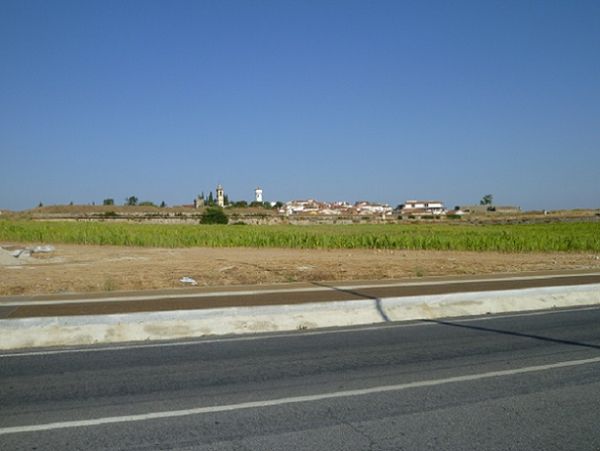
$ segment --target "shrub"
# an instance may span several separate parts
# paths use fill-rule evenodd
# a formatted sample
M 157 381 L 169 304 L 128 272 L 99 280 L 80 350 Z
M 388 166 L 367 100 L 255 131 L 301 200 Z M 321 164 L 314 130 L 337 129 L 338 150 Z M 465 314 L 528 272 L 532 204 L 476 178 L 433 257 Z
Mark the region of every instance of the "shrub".
M 202 224 L 228 224 L 228 218 L 221 208 L 217 207 L 209 207 L 202 215 L 200 222 Z

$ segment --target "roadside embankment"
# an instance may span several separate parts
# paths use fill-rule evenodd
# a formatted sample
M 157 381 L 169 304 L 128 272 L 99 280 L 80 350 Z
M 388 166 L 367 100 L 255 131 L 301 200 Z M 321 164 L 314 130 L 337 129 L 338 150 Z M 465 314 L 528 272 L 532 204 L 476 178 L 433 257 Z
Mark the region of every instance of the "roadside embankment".
M 550 309 L 600 304 L 600 273 L 590 274 L 546 275 L 522 277 L 480 278 L 469 280 L 434 281 L 333 286 L 320 286 L 247 290 L 232 292 L 192 292 L 177 295 L 149 294 L 124 298 L 114 297 L 106 299 L 96 297 L 86 301 L 74 299 L 25 300 L 21 302 L 10 297 L 0 301 L 0 337 L 0 348 L 5 350 L 27 348 L 173 339 L 208 336 L 351 326 L 413 320 Z M 165 311 L 152 311 L 126 310 L 121 313 L 99 314 L 77 314 L 85 311 L 85 306 L 119 306 L 129 303 L 136 305 L 145 302 L 160 302 Z M 12 312 L 36 306 L 46 308 L 71 306 L 71 313 L 52 316 L 32 314 L 28 317 L 11 317 Z M 180 302 L 195 302 L 194 308 Z

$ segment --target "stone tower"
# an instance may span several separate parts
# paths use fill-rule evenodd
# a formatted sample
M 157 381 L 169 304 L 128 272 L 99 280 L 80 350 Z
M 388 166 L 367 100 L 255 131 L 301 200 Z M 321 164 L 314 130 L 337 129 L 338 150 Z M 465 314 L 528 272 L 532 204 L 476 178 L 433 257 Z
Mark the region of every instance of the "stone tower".
M 224 207 L 224 192 L 223 188 L 219 183 L 216 188 L 217 205 L 220 207 Z
M 263 201 L 263 190 L 259 187 L 258 186 L 255 190 L 255 201 L 258 202 L 262 203 Z

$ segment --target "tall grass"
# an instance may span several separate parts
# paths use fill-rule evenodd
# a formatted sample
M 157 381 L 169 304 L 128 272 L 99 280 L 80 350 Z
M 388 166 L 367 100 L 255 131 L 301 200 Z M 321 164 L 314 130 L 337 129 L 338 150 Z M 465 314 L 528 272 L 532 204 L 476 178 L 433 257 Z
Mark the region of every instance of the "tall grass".
M 404 249 L 524 252 L 535 251 L 579 251 L 600 252 L 600 223 L 571 223 L 508 225 L 462 225 L 430 224 L 364 225 L 266 226 L 170 225 L 88 222 L 45 222 L 0 220 L 0 240 L 14 242 L 31 242 L 160 247 L 255 247 L 345 249 L 361 248 L 378 249 Z

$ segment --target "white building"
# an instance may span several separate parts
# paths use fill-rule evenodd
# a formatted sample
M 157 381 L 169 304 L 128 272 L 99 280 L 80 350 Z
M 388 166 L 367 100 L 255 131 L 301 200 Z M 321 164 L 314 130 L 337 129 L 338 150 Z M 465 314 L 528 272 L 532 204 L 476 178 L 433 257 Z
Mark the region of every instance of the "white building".
M 263 202 L 263 190 L 259 187 L 258 186 L 255 190 L 255 201 L 261 203 Z
M 401 210 L 401 214 L 416 215 L 442 215 L 446 214 L 446 209 L 444 205 L 441 201 L 433 200 L 407 200 Z
M 306 200 L 295 200 L 286 202 L 280 210 L 281 213 L 285 213 L 286 215 L 299 214 L 304 214 L 308 213 L 313 214 L 317 213 L 320 210 L 325 207 L 323 204 L 313 199 Z
M 358 214 L 365 215 L 363 214 L 372 215 L 391 215 L 393 210 L 388 204 L 381 204 L 364 201 L 360 201 L 355 204 L 355 208 Z

